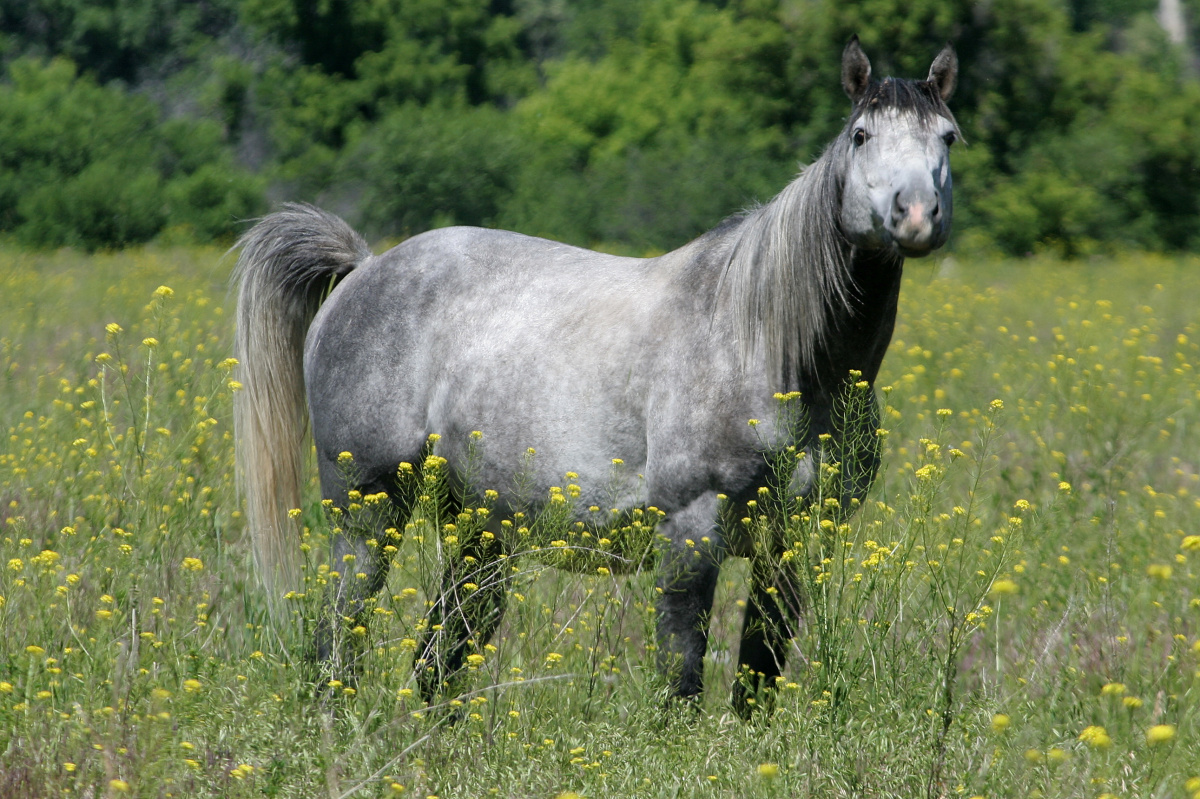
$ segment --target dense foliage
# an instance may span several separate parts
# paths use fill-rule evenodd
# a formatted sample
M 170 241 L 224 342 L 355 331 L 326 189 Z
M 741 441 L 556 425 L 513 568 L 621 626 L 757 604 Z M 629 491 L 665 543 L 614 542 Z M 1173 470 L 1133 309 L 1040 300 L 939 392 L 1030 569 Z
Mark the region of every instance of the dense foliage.
M 207 0 L 195 3 L 178 0 L 0 0 L 0 52 L 5 63 L 0 112 L 0 229 L 28 244 L 110 246 L 164 235 L 224 238 L 273 199 L 304 199 L 328 205 L 375 235 L 403 235 L 446 223 L 497 225 L 571 241 L 640 251 L 676 246 L 743 206 L 773 196 L 840 126 L 849 106 L 838 79 L 840 47 L 858 33 L 879 74 L 921 77 L 944 40 L 955 42 L 963 66 L 959 92 L 952 102 L 969 144 L 955 152 L 959 245 L 1021 254 L 1045 248 L 1072 256 L 1110 248 L 1195 249 L 1200 222 L 1200 86 L 1191 49 L 1172 44 L 1154 17 L 1155 0 L 882 0 L 853 4 L 824 0 L 649 0 Z M 1196 18 L 1200 2 L 1184 6 Z
M 161 119 L 150 99 L 78 76 L 69 61 L 55 60 L 45 65 L 22 59 L 9 66 L 10 85 L 0 87 L 0 224 L 21 242 L 36 245 L 117 245 L 149 239 L 168 227 L 182 227 L 194 237 L 208 239 L 227 233 L 235 220 L 253 212 L 261 203 L 261 182 L 235 166 L 217 125 L 209 120 Z

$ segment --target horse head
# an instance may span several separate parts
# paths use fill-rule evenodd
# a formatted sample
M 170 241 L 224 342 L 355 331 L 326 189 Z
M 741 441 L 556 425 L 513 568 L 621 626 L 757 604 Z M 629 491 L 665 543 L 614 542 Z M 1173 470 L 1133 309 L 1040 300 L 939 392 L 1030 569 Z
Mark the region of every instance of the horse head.
M 853 246 L 868 249 L 890 249 L 905 257 L 923 257 L 946 242 L 950 230 L 952 211 L 952 184 L 949 160 L 950 146 L 962 136 L 946 102 L 955 89 L 958 67 L 955 52 L 949 44 L 935 57 L 926 80 L 916 81 L 891 78 L 872 82 L 870 63 L 854 36 L 843 51 L 842 84 L 853 103 L 852 113 L 840 136 L 831 144 L 832 155 L 843 159 L 841 221 L 842 232 Z

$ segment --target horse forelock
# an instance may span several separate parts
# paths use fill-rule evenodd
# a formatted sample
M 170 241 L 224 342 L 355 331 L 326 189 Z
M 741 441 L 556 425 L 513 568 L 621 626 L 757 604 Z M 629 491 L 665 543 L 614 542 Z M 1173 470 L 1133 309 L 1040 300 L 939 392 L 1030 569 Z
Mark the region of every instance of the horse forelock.
M 842 176 L 838 172 L 836 159 L 829 157 L 828 150 L 769 203 L 748 212 L 736 231 L 721 283 L 739 333 L 740 356 L 744 367 L 756 357 L 764 358 L 768 377 L 782 390 L 792 389 L 802 371 L 816 366 L 821 345 L 829 333 L 831 308 L 850 303 L 849 245 L 840 231 L 839 215 Z
M 926 126 L 940 116 L 954 123 L 957 133 L 957 121 L 941 96 L 934 81 L 890 78 L 872 82 L 855 104 L 843 133 L 848 133 L 862 117 L 889 111 L 910 115 Z

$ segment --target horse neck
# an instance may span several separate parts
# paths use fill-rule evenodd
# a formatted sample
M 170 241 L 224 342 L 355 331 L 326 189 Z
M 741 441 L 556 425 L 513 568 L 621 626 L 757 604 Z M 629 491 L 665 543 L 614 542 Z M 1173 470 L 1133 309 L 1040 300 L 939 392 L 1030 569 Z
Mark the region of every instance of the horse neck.
M 847 302 L 832 302 L 827 304 L 828 324 L 827 331 L 813 366 L 808 371 L 806 384 L 819 386 L 821 392 L 837 392 L 853 370 L 861 374 L 861 378 L 873 385 L 894 330 L 904 259 L 888 251 L 864 251 L 856 248 L 850 253 Z
M 840 230 L 840 180 L 829 150 L 770 202 L 729 228 L 723 227 L 697 242 L 701 250 L 728 252 L 716 292 L 727 302 L 743 365 L 758 361 L 770 385 L 784 391 L 797 390 L 820 402 L 833 397 L 853 370 L 873 384 L 894 328 L 903 259 L 888 251 L 869 251 L 851 247 Z

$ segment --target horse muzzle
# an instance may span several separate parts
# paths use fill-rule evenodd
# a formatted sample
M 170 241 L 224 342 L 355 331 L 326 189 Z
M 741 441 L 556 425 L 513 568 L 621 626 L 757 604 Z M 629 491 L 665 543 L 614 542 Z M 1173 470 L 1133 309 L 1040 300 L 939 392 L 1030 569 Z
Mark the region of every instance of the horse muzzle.
M 931 187 L 908 187 L 897 190 L 893 195 L 886 226 L 897 249 L 906 257 L 921 257 L 944 244 L 949 218 L 947 204 L 942 201 L 941 193 Z

